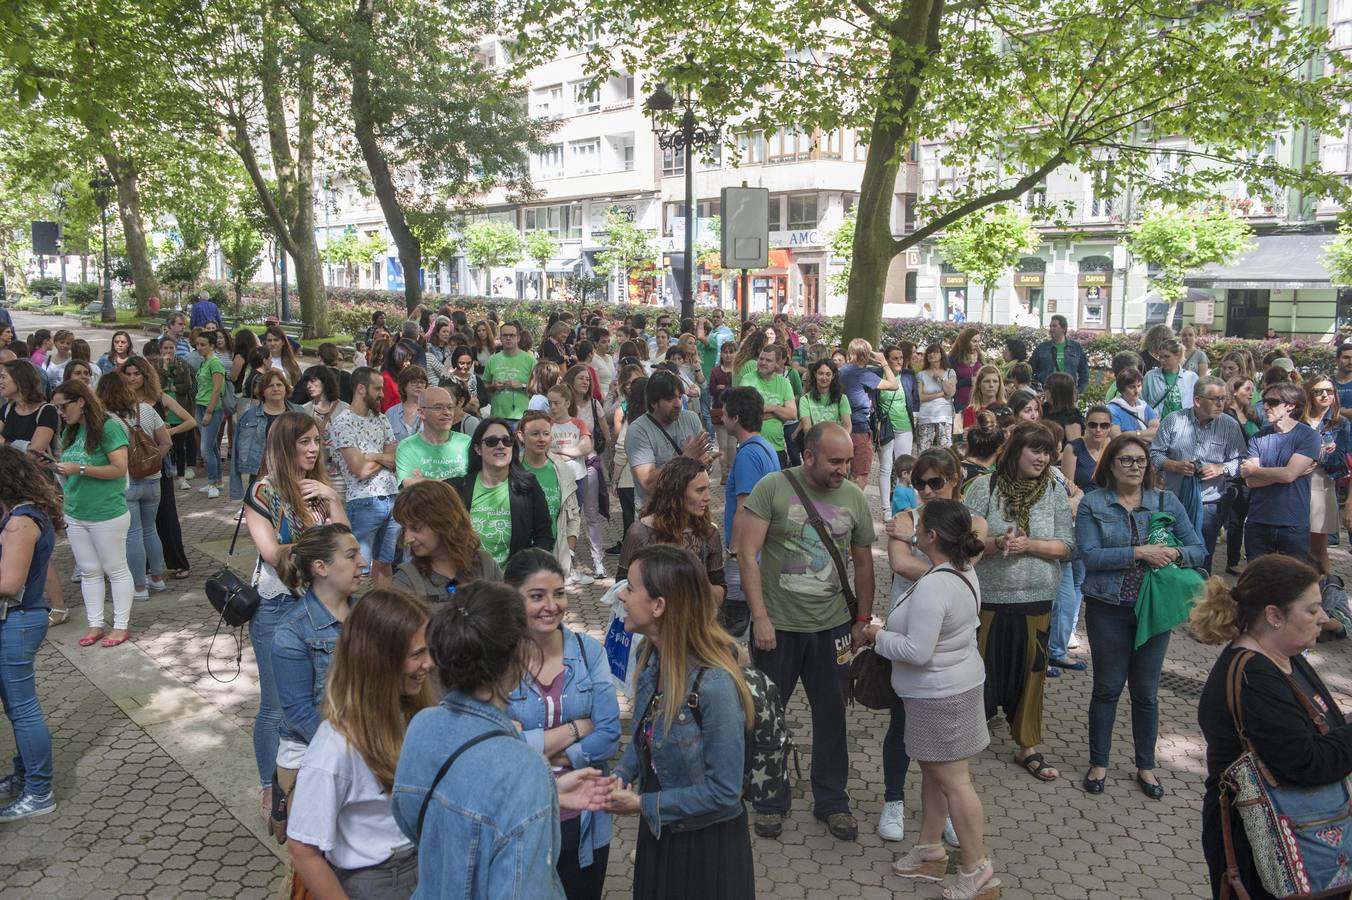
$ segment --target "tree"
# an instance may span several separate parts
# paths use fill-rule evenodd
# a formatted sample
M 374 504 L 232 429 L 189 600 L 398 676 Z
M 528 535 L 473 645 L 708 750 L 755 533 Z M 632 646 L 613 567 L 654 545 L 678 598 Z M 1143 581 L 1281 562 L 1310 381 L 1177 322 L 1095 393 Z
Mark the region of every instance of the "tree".
M 469 264 L 483 273 L 485 294 L 492 294 L 491 269 L 495 267 L 513 266 L 522 259 L 524 247 L 521 235 L 514 226 L 507 222 L 496 220 L 481 220 L 466 225 L 463 236 L 463 252 Z
M 1352 91 L 1348 58 L 1327 52 L 1328 30 L 1321 25 L 1303 24 L 1273 0 L 1197 4 L 1187 0 L 1104 0 L 1091 6 L 1076 0 L 711 0 L 697 4 L 652 0 L 525 0 L 515 30 L 529 37 L 517 53 L 553 54 L 560 45 L 587 49 L 596 76 L 628 69 L 650 84 L 661 79 L 678 95 L 688 86 L 698 93 L 704 117 L 731 120 L 735 132 L 815 134 L 853 128 L 867 143 L 853 244 L 844 337 L 877 338 L 890 260 L 985 207 L 1018 199 L 1065 165 L 1106 186 L 1132 184 L 1137 199 L 1182 202 L 1212 197 L 1237 178 L 1257 194 L 1286 188 L 1347 198 L 1349 188 L 1318 169 L 1310 154 L 1296 154 L 1297 164 L 1282 165 L 1253 152 L 1268 136 L 1299 128 L 1299 135 L 1345 132 Z M 920 226 L 899 238 L 891 231 L 898 172 L 913 147 L 938 146 L 931 162 L 945 173 L 921 207 Z M 1189 147 L 1161 149 L 1160 138 L 1189 135 Z M 1161 167 L 1162 154 L 1185 164 Z
M 831 256 L 846 259 L 845 263 L 841 270 L 831 276 L 830 286 L 833 293 L 848 295 L 848 289 L 851 273 L 850 256 L 854 240 L 857 206 L 852 206 L 845 214 L 841 224 L 832 235 L 830 242 Z
M 185 245 L 181 243 L 169 242 L 170 248 L 163 262 L 157 267 L 156 274 L 159 281 L 171 286 L 175 292 L 176 299 L 181 301 L 182 295 L 191 292 L 198 282 L 207 263 L 206 254 L 202 249 Z
M 237 216 L 227 224 L 220 237 L 220 248 L 229 270 L 229 279 L 234 289 L 237 315 L 241 310 L 243 291 L 262 265 L 263 238 L 255 226 L 245 216 Z
M 1252 246 L 1250 242 L 1251 229 L 1228 208 L 1214 208 L 1200 211 L 1170 208 L 1147 212 L 1128 232 L 1128 247 L 1136 257 L 1157 268 L 1150 280 L 1151 288 L 1171 304 L 1187 296 L 1183 279 L 1187 274 L 1209 264 L 1228 265 Z
M 657 260 L 657 250 L 651 233 L 637 227 L 630 215 L 621 210 L 611 209 L 605 216 L 605 234 L 601 237 L 602 249 L 597 255 L 597 263 L 600 268 L 612 271 L 619 270 L 619 302 L 626 302 L 629 273 L 634 268 L 654 268 Z
M 1029 218 L 1005 203 L 963 219 L 948 228 L 938 242 L 939 254 L 953 267 L 967 274 L 983 288 L 982 317 L 993 323 L 994 311 L 990 298 L 992 290 L 1006 273 L 1016 265 L 1021 257 L 1037 249 L 1043 241 Z
M 1332 284 L 1343 287 L 1352 286 L 1352 228 L 1343 222 L 1339 228 L 1339 233 L 1330 243 L 1323 261 L 1330 273 Z
M 540 271 L 540 282 L 539 299 L 545 299 L 545 290 L 546 268 L 550 259 L 557 255 L 559 248 L 559 244 L 547 231 L 535 230 L 526 234 L 524 245 L 524 251 L 527 257 L 535 262 Z

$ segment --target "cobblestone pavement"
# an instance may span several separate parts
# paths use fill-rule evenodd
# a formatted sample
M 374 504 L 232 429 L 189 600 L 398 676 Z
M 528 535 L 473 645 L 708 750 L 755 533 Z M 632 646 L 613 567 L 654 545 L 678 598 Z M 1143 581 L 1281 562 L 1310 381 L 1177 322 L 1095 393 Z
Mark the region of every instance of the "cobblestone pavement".
M 57 814 L 0 828 L 0 897 L 266 897 L 283 874 L 282 851 L 264 836 L 257 817 L 256 774 L 249 735 L 256 706 L 256 670 L 246 637 L 239 676 L 226 682 L 235 671 L 235 642 L 227 633 L 213 637 L 215 622 L 201 589 L 205 578 L 224 562 L 238 507 L 181 490 L 177 498 L 193 574 L 133 611 L 133 641 L 117 649 L 77 648 L 84 621 L 76 586 L 67 582 L 72 621 L 52 630 L 39 658 L 39 691 L 55 741 Z M 1209 894 L 1198 845 L 1204 750 L 1195 722 L 1195 701 L 1217 650 L 1175 633 L 1160 693 L 1159 772 L 1168 792 L 1162 801 L 1149 801 L 1134 787 L 1128 709 L 1121 703 L 1106 794 L 1092 799 L 1077 787 L 1087 763 L 1086 712 L 1091 681 L 1087 671 L 1048 681 L 1043 751 L 1063 777 L 1044 786 L 1012 765 L 1008 733 L 995 728 L 992 746 L 973 762 L 973 776 L 986 810 L 988 843 L 1008 898 L 1171 898 Z M 836 842 L 809 811 L 810 716 L 799 695 L 788 713 L 800 749 L 804 776 L 780 840 L 754 839 L 759 896 L 785 898 L 938 898 L 938 886 L 911 884 L 891 874 L 888 863 L 901 845 L 883 843 L 873 831 L 882 802 L 881 745 L 887 716 L 855 707 L 849 715 L 850 789 L 862 831 L 858 843 Z M 1327 644 L 1312 652 L 1313 661 L 1345 706 L 1352 706 L 1352 672 L 1347 645 Z M 629 897 L 634 821 L 623 820 L 612 848 L 606 897 Z M 573 594 L 569 622 L 601 638 L 608 621 L 600 584 Z M 919 772 L 913 767 L 908 784 L 908 841 L 918 832 Z M 1331 551 L 1338 571 L 1352 579 L 1352 558 L 1340 547 Z M 232 564 L 246 570 L 252 561 L 246 532 Z M 874 550 L 879 586 L 889 582 L 882 543 Z M 0 757 L 13 753 L 11 729 L 0 726 Z M 69 576 L 72 557 L 63 545 L 54 563 Z M 1090 659 L 1082 627 L 1077 658 Z M 616 524 L 607 531 L 607 545 L 618 537 Z

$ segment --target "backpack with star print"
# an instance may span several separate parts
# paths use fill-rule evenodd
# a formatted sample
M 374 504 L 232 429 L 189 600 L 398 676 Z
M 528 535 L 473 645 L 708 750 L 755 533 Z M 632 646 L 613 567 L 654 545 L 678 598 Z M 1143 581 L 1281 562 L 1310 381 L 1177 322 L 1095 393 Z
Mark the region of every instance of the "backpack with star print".
M 743 799 L 754 804 L 767 803 L 791 790 L 788 766 L 791 752 L 799 779 L 801 774 L 796 750 L 775 684 L 764 672 L 750 666 L 740 669 L 752 697 L 754 709 L 753 722 L 747 736 L 744 770 Z M 700 682 L 705 670 L 701 669 L 695 680 L 688 702 L 698 723 L 702 726 L 699 702 Z

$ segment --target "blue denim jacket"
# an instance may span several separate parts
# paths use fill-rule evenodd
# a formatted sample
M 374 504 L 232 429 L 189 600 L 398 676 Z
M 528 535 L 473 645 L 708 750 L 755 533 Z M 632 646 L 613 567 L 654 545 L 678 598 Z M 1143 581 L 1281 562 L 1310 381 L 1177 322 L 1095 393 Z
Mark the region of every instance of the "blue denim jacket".
M 242 500 L 244 491 L 243 475 L 256 476 L 262 468 L 266 450 L 267 421 L 261 403 L 255 403 L 242 413 L 236 421 L 236 428 L 231 445 L 231 460 L 229 476 L 229 497 L 233 500 Z M 304 412 L 304 408 L 287 401 L 287 411 Z
M 512 721 L 503 710 L 454 690 L 437 706 L 419 712 L 409 724 L 396 770 L 391 798 L 392 813 L 402 832 L 419 845 L 417 898 L 479 898 L 564 900 L 565 895 L 555 867 L 561 851 L 558 800 L 551 772 L 542 756 L 517 737 L 492 737 L 467 750 L 437 784 L 419 835 L 417 831 L 418 814 L 432 781 L 449 756 L 470 739 L 493 729 L 516 735 Z
M 1075 523 L 1076 545 L 1084 564 L 1086 573 L 1082 589 L 1083 595 L 1112 603 L 1118 602 L 1122 581 L 1133 563 L 1133 549 L 1127 511 L 1119 502 L 1115 490 L 1107 488 L 1087 493 L 1080 502 Z M 1180 565 L 1195 567 L 1202 565 L 1206 554 L 1205 547 L 1178 498 L 1171 492 L 1148 488 L 1142 492 L 1142 505 L 1132 511 L 1140 542 L 1146 542 L 1150 515 L 1161 510 L 1175 517 L 1174 534 L 1182 545 Z
M 654 709 L 652 765 L 661 785 L 660 791 L 641 794 L 641 812 L 653 834 L 660 838 L 663 826 L 674 831 L 694 830 L 734 818 L 741 814 L 747 725 L 744 710 L 731 675 L 719 669 L 705 669 L 700 685 L 700 721 L 696 719 L 688 703 L 676 717 L 668 733 L 659 707 Z M 615 771 L 626 782 L 642 790 L 640 755 L 637 748 L 645 739 L 640 732 L 641 718 L 658 687 L 659 657 L 654 651 L 638 677 L 635 695 L 634 734 Z M 687 664 L 687 698 L 700 669 L 692 659 Z
M 601 644 L 588 635 L 572 632 L 564 626 L 564 681 L 561 702 L 563 723 L 589 717 L 594 729 L 592 733 L 565 749 L 571 768 L 595 767 L 605 772 L 619 745 L 620 731 L 620 713 L 607 656 Z M 527 676 L 508 698 L 508 717 L 522 725 L 524 738 L 531 747 L 543 754 L 544 746 L 545 701 L 534 679 Z M 611 815 L 603 812 L 581 814 L 578 865 L 584 868 L 593 864 L 593 850 L 609 845 L 612 837 Z
M 310 589 L 287 614 L 274 635 L 272 645 L 273 670 L 282 717 L 279 729 L 280 737 L 307 745 L 313 737 L 321 720 L 321 706 L 327 675 L 341 630 L 341 625 Z

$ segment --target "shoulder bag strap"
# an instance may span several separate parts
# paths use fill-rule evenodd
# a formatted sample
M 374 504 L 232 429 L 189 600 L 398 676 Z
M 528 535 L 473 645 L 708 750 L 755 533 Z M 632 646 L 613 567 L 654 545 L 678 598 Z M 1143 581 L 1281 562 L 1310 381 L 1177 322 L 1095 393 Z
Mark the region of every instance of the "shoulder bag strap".
M 460 756 L 469 749 L 486 740 L 496 737 L 511 737 L 503 730 L 491 730 L 471 738 L 462 745 L 443 763 L 426 792 L 420 808 L 415 831 L 415 839 L 420 839 L 423 823 L 434 792 L 437 786 Z
M 653 426 L 663 435 L 670 444 L 677 456 L 681 455 L 683 451 L 676 441 L 657 421 L 653 419 L 646 413 L 642 418 L 648 419 Z
M 831 535 L 827 529 L 816 507 L 792 472 L 785 470 L 783 474 L 795 492 L 808 518 L 808 523 L 814 528 L 836 567 L 848 608 L 853 616 L 857 607 L 857 601 L 849 580 L 845 563 Z
M 980 605 L 975 589 L 965 576 L 959 571 L 952 569 L 944 569 L 932 568 L 928 574 L 938 572 L 945 572 L 953 575 L 959 578 L 964 584 L 972 595 L 974 600 Z

